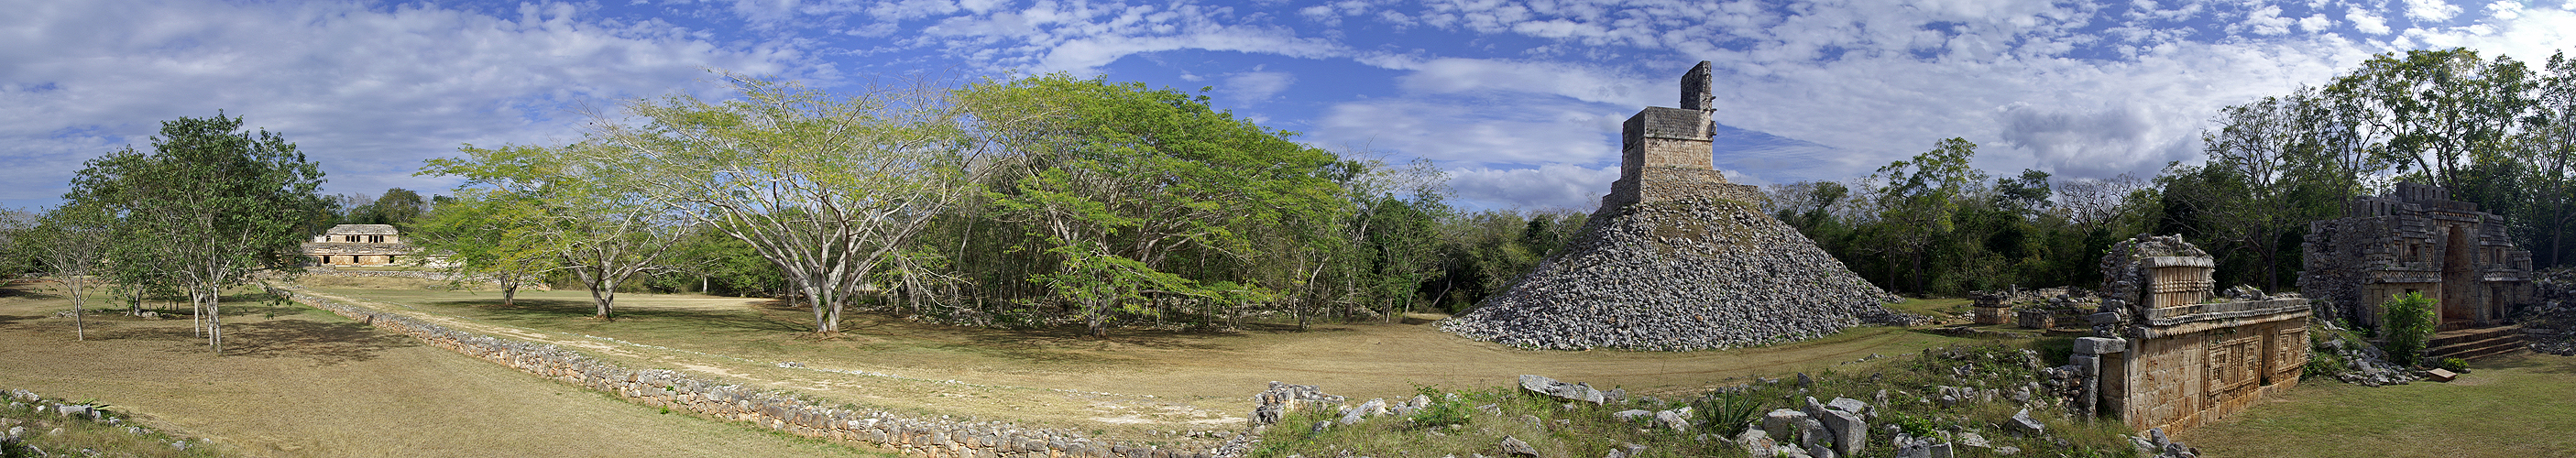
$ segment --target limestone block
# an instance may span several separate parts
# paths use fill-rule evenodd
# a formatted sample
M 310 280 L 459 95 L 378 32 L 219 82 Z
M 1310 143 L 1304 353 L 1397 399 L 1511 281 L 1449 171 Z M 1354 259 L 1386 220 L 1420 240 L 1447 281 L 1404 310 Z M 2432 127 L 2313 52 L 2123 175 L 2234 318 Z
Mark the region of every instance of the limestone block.
M 2093 355 L 2121 353 L 2127 351 L 2127 340 L 2118 338 L 2082 337 L 2074 340 L 2073 352 L 2077 354 Z
M 1808 418 L 1806 414 L 1797 410 L 1787 409 L 1776 409 L 1767 413 L 1760 430 L 1767 431 L 1771 439 L 1778 441 L 1794 438 L 1795 428 Z
M 1857 415 L 1850 412 L 1828 409 L 1823 411 L 1824 415 L 1819 417 L 1833 437 L 1831 445 L 1837 455 L 1848 456 L 1855 455 L 1865 448 L 1867 435 L 1866 422 Z

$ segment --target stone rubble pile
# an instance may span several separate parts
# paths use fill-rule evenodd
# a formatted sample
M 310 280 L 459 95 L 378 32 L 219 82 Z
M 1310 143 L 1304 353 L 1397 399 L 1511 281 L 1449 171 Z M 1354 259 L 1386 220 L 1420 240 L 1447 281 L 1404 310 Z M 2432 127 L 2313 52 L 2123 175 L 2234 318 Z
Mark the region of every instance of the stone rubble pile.
M 1592 215 L 1573 243 L 1473 311 L 1437 323 L 1441 329 L 1468 337 L 1532 349 L 1577 350 L 1600 348 L 1664 351 L 1734 348 L 1817 338 L 1866 323 L 1912 325 L 1925 318 L 1893 311 L 1882 306 L 1900 299 L 1864 281 L 1796 231 L 1741 201 L 1690 198 L 1601 209 Z
M 2421 374 L 2408 368 L 2392 363 L 2381 349 L 2366 342 L 2336 337 L 2332 337 L 2312 347 L 2312 351 L 2319 354 L 2315 357 L 2332 357 L 2344 361 L 2346 370 L 2331 375 L 2336 379 L 2348 383 L 2372 387 L 2388 385 L 2405 384 L 2420 378 Z M 2323 330 L 2331 332 L 2343 330 L 2332 322 L 2317 324 Z
M 2534 291 L 2533 303 L 2521 312 L 2517 320 L 2523 327 L 2524 339 L 2531 350 L 2540 353 L 2558 355 L 2576 355 L 2576 267 L 2561 267 L 2535 273 L 2533 277 Z
M 167 445 L 182 451 L 199 444 L 185 438 L 139 425 L 127 425 L 123 416 L 107 411 L 103 405 L 88 403 L 75 403 L 45 397 L 26 389 L 0 390 L 0 399 L 8 400 L 8 409 L 29 409 L 40 415 L 58 417 L 65 421 L 91 422 L 121 427 L 112 429 L 136 436 L 158 436 L 154 440 L 175 439 Z M 28 442 L 33 434 L 62 434 L 65 430 L 41 418 L 30 423 L 13 418 L 0 418 L 0 440 L 0 456 L 58 456 Z M 100 456 L 98 452 L 85 449 L 62 451 L 87 456 Z
M 725 384 L 672 370 L 627 368 L 554 346 L 497 338 L 448 328 L 422 320 L 346 304 L 291 289 L 270 288 L 272 294 L 329 311 L 386 331 L 409 335 L 430 344 L 569 384 L 608 393 L 633 402 L 750 423 L 797 436 L 858 443 L 897 450 L 907 456 L 1033 458 L 1037 457 L 1214 458 L 1220 450 L 1248 451 L 1239 436 L 1224 444 L 1159 446 L 1095 440 L 1067 430 L 1024 427 L 1004 422 L 921 417 L 872 408 L 840 408 L 785 392 Z

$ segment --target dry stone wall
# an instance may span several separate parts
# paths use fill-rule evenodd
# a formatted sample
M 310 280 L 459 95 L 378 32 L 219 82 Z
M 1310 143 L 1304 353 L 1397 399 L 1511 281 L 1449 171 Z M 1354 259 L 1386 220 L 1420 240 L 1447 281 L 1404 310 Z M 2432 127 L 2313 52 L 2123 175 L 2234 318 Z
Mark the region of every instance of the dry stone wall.
M 346 304 L 299 291 L 273 288 L 269 292 L 392 332 L 413 336 L 427 343 L 557 381 L 613 394 L 632 402 L 754 424 L 795 435 L 894 450 L 909 456 L 944 457 L 1062 458 L 1066 457 L 1129 458 L 1198 458 L 1218 456 L 1215 449 L 1186 450 L 1095 440 L 1063 430 L 1022 427 L 1002 422 L 919 418 L 876 409 L 843 409 L 780 392 L 733 385 L 670 370 L 626 368 L 553 346 L 498 338 L 456 330 L 417 319 Z
M 1469 337 L 1533 349 L 1579 350 L 1597 348 L 1673 351 L 1741 347 L 1822 337 L 1862 323 L 1910 324 L 1922 318 L 1888 310 L 1881 305 L 1899 298 L 1867 283 L 1789 226 L 1760 213 L 1752 204 L 1737 200 L 1696 198 L 1605 208 L 1595 213 L 1566 251 L 1546 260 L 1503 294 L 1487 300 L 1478 309 L 1438 323 L 1442 329 Z

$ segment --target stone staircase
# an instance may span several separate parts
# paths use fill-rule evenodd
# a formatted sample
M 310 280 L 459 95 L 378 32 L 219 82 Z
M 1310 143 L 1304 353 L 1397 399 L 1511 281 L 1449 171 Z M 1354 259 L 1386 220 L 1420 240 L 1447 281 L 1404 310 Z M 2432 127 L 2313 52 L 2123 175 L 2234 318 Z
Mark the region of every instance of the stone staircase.
M 2438 332 L 2429 344 L 2428 355 L 2435 360 L 2442 358 L 2453 358 L 2472 359 L 2508 353 L 2525 349 L 2524 336 L 2519 325 L 2482 328 L 2462 329 Z

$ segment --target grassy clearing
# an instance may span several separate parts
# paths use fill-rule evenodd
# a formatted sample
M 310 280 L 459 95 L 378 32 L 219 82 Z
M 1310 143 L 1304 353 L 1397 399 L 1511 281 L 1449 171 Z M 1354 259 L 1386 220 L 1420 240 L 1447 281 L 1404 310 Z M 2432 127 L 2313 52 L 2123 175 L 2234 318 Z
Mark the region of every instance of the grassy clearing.
M 225 305 L 228 355 L 216 357 L 192 333 L 188 318 L 149 320 L 113 314 L 89 315 L 90 341 L 72 341 L 71 320 L 53 314 L 70 306 L 50 285 L 0 288 L 0 385 L 74 399 L 95 399 L 109 404 L 130 423 L 210 439 L 236 453 L 258 456 L 601 456 L 865 456 L 867 452 L 811 440 L 793 440 L 765 429 L 662 412 L 557 383 L 373 329 L 309 307 L 266 305 L 255 295 L 236 295 Z
M 2576 437 L 2564 433 L 2576 427 L 2576 358 L 2525 353 L 2471 362 L 2474 372 L 2451 383 L 2420 382 L 2371 388 L 2312 378 L 2289 392 L 2230 419 L 2180 434 L 2177 438 L 2214 456 L 2316 457 L 2394 457 L 2427 456 L 2492 457 L 2576 456 Z
M 1889 308 L 1904 312 L 1929 316 L 1939 319 L 1945 319 L 1956 315 L 1970 313 L 1972 308 L 1973 300 L 1964 298 L 1907 298 L 1904 302 L 1888 305 Z
M 391 284 L 381 289 L 321 288 L 319 293 L 374 302 L 379 309 L 438 317 L 450 323 L 512 338 L 553 342 L 636 367 L 685 370 L 750 384 L 810 393 L 822 399 L 940 415 L 970 416 L 1106 433 L 1110 438 L 1151 441 L 1173 430 L 1206 431 L 1241 428 L 1249 397 L 1272 380 L 1320 386 L 1331 393 L 1360 398 L 1410 398 L 1421 385 L 1470 387 L 1510 384 L 1521 374 L 1536 374 L 1645 394 L 1691 394 L 1767 376 L 1874 365 L 1867 358 L 1977 340 L 1891 327 L 1859 328 L 1823 339 L 1762 348 L 1675 353 L 1604 350 L 1581 352 L 1528 351 L 1457 337 L 1434 329 L 1425 318 L 1394 324 L 1323 324 L 1303 333 L 1284 323 L 1251 323 L 1238 332 L 1214 333 L 1121 329 L 1105 340 L 1083 336 L 1081 328 L 998 330 L 925 324 L 877 314 L 853 315 L 841 336 L 820 339 L 810 333 L 811 312 L 763 300 L 695 295 L 620 294 L 617 321 L 591 320 L 587 294 L 579 291 L 523 292 L 516 307 L 501 307 L 497 292 L 446 291 Z M 777 368 L 782 361 L 799 362 L 804 368 Z

